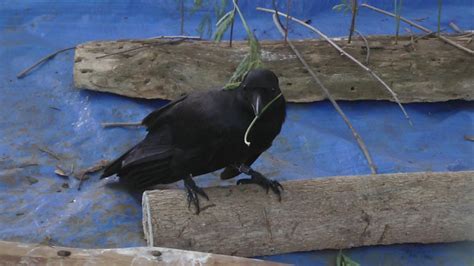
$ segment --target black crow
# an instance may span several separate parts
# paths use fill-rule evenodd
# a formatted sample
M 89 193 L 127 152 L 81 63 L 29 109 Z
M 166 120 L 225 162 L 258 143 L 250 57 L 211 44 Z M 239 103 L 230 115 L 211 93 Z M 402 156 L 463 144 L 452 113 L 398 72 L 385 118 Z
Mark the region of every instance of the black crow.
M 191 178 L 225 168 L 221 175 L 222 180 L 232 178 L 242 173 L 250 176 L 250 178 L 237 180 L 237 184 L 257 184 L 268 190 L 270 189 L 280 197 L 280 182 L 268 179 L 250 167 L 260 154 L 269 148 L 280 131 L 286 115 L 286 107 L 285 100 L 281 93 L 277 76 L 271 70 L 259 69 L 250 71 L 238 88 L 217 90 L 188 94 L 149 114 L 141 123 L 147 127 L 148 134 L 146 138 L 110 164 L 104 171 L 102 178 L 117 174 L 120 180 L 137 188 L 144 188 L 159 184 L 166 184 L 183 180 L 187 192 L 189 205 L 193 202 L 199 214 L 199 203 L 198 194 L 208 199 L 206 194 Z M 248 131 L 249 126 L 257 115 L 259 117 Z

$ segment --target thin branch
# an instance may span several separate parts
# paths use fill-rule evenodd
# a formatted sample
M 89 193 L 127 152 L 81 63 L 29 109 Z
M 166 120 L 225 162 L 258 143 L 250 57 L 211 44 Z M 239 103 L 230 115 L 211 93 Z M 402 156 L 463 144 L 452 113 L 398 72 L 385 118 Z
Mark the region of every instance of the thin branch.
M 394 3 L 395 3 L 396 21 L 396 27 L 395 44 L 399 43 L 398 42 L 399 33 L 400 23 L 400 19 L 402 3 L 402 0 L 395 0 Z
M 58 154 L 50 150 L 45 147 L 38 147 L 39 150 L 49 155 L 55 159 L 59 161 L 63 160 L 62 159 Z
M 323 91 L 334 107 L 343 119 L 347 126 L 348 126 L 357 142 L 365 157 L 369 165 L 372 175 L 377 173 L 376 167 L 366 146 L 364 142 L 360 136 L 352 125 L 347 117 L 330 93 L 328 89 L 327 89 L 307 63 L 291 41 L 288 37 L 286 41 L 295 54 L 314 80 Z M 277 12 L 273 12 L 273 21 L 275 25 L 278 29 L 282 36 L 284 36 L 285 32 L 279 23 Z
M 405 29 L 410 35 L 410 43 L 406 44 L 404 44 L 404 47 L 408 49 L 409 49 L 410 45 L 414 52 L 416 49 L 414 39 L 414 35 L 412 30 L 409 28 L 405 28 Z
M 442 0 L 438 0 L 438 9 L 437 26 L 437 34 L 440 35 L 441 22 L 442 6 Z
M 102 160 L 90 167 L 83 170 L 79 171 L 78 175 L 77 175 L 74 177 L 80 181 L 81 182 L 79 182 L 77 190 L 81 190 L 81 189 L 83 182 L 84 181 L 88 179 L 88 176 L 86 175 L 91 174 L 100 171 L 104 169 L 109 165 L 110 161 L 106 160 Z
M 290 16 L 290 19 L 310 29 L 315 32 L 328 42 L 337 50 L 362 68 L 370 74 L 374 78 L 383 85 L 384 88 L 390 93 L 397 104 L 398 104 L 409 124 L 413 125 L 411 120 L 408 114 L 403 106 L 399 100 L 397 95 L 376 73 L 346 52 L 340 47 L 332 40 L 323 33 L 316 28 L 308 24 L 303 21 Z M 257 7 L 257 10 L 272 13 L 277 13 L 282 16 L 287 17 L 287 15 L 283 13 L 279 12 L 275 12 L 274 10 L 270 9 Z
M 280 27 L 284 30 L 285 34 L 285 41 L 286 41 L 288 33 L 288 32 L 287 28 L 284 27 L 279 17 L 277 17 L 277 21 L 278 21 Z M 278 12 L 276 2 L 275 0 L 272 0 L 273 8 L 275 12 Z M 288 20 L 288 16 L 289 17 L 288 15 L 286 19 Z
M 367 53 L 366 56 L 366 64 L 369 65 L 370 55 L 370 47 L 368 41 L 363 34 L 358 31 L 359 30 L 354 30 L 354 32 L 360 36 L 363 40 L 366 46 Z
M 469 141 L 470 141 L 474 142 L 474 136 L 472 135 L 464 135 L 464 140 Z
M 474 55 L 474 51 L 466 47 L 462 46 L 451 40 L 443 36 L 438 34 L 437 37 L 442 40 L 451 45 L 468 53 L 472 55 Z M 434 32 L 418 24 L 403 17 L 400 17 L 400 20 L 421 30 L 425 32 L 430 34 L 434 33 Z M 364 3 L 361 6 L 383 14 L 388 16 L 395 17 L 395 14 L 389 12 L 370 5 Z
M 184 35 L 184 0 L 180 0 L 180 34 L 183 35 Z
M 105 122 L 100 125 L 104 128 L 121 127 L 138 127 L 143 126 L 142 122 Z
M 459 28 L 454 22 L 451 22 L 448 24 L 455 32 L 460 33 L 464 33 L 464 31 Z
M 123 50 L 116 52 L 96 57 L 96 59 L 100 59 L 111 56 L 120 54 L 124 54 L 130 52 L 146 48 L 149 48 L 155 46 L 169 44 L 176 44 L 184 41 L 187 38 L 179 38 L 177 39 L 171 40 L 166 42 L 162 42 L 150 43 L 142 44 L 142 46 L 132 48 L 125 50 Z
M 425 34 L 418 37 L 414 38 L 413 42 L 415 42 L 415 44 L 418 40 L 427 38 L 428 37 L 435 35 L 435 32 L 432 32 Z
M 352 6 L 352 17 L 351 22 L 349 35 L 348 39 L 348 43 L 351 43 L 352 36 L 354 32 L 355 28 L 355 24 L 357 12 L 358 3 L 357 0 L 351 0 Z M 288 20 L 288 17 L 287 18 Z
M 196 40 L 200 40 L 203 39 L 199 36 L 194 36 L 178 35 L 172 36 L 174 35 L 169 36 L 161 35 L 162 36 L 158 36 L 147 38 L 148 40 L 161 39 L 187 39 Z
M 142 46 L 132 48 L 125 50 L 120 51 L 118 52 L 107 54 L 100 56 L 96 57 L 96 59 L 100 59 L 111 56 L 115 55 L 122 54 L 134 51 L 141 49 L 147 48 L 151 46 L 150 45 L 146 45 L 142 44 Z
M 29 67 L 25 69 L 18 74 L 17 73 L 17 78 L 20 79 L 24 77 L 33 69 L 37 66 L 54 57 L 58 54 L 65 51 L 71 50 L 76 48 L 76 46 L 72 47 L 70 47 L 62 49 L 61 49 L 42 58 L 38 61 Z
M 230 34 L 229 47 L 232 47 L 233 33 L 235 19 L 235 15 L 232 19 L 231 24 Z M 235 3 L 238 4 L 238 0 L 236 0 Z M 234 8 L 235 10 L 235 7 Z
M 288 15 L 286 18 L 285 32 L 285 36 L 284 38 L 285 42 L 287 41 L 289 28 L 289 17 Z M 285 12 L 289 15 L 290 15 L 290 12 L 291 0 L 287 0 L 287 12 Z

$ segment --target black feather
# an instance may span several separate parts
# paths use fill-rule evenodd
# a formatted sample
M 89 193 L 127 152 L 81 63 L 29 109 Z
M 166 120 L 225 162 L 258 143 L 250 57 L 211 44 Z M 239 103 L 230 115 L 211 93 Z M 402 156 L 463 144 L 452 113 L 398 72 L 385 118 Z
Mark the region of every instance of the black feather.
M 250 147 L 244 143 L 244 135 L 247 128 L 254 117 L 256 98 L 262 108 L 280 93 L 278 79 L 274 73 L 268 70 L 252 70 L 246 76 L 240 87 L 232 90 L 215 90 L 188 94 L 149 114 L 142 122 L 148 128 L 148 133 L 144 140 L 121 156 L 107 167 L 102 176 L 104 177 L 116 174 L 124 181 L 132 186 L 145 187 L 174 182 L 192 176 L 197 176 L 221 169 L 226 168 L 221 177 L 225 179 L 233 177 L 241 173 L 231 166 L 242 164 L 251 165 L 261 154 L 271 146 L 273 140 L 279 133 L 285 118 L 286 110 L 285 101 L 283 97 L 274 102 L 257 121 L 248 136 Z

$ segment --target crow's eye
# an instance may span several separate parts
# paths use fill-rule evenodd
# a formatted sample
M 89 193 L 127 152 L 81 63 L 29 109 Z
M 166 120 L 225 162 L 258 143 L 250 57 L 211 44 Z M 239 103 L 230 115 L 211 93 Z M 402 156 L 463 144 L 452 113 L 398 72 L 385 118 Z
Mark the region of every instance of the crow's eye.
M 271 88 L 271 92 L 272 90 L 273 92 L 277 90 L 275 88 Z

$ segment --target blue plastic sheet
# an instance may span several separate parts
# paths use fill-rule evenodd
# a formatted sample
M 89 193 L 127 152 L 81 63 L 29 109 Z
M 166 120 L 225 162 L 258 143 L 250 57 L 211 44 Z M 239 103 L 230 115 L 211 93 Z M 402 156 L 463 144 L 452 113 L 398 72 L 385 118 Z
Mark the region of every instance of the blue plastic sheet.
M 74 177 L 62 178 L 53 173 L 58 164 L 67 172 L 74 167 L 75 173 L 104 159 L 112 159 L 141 139 L 145 133 L 142 129 L 103 129 L 100 123 L 114 121 L 139 121 L 149 112 L 165 103 L 161 101 L 136 100 L 109 94 L 83 91 L 74 88 L 72 76 L 73 52 L 69 51 L 58 55 L 20 81 L 14 75 L 41 57 L 56 50 L 93 40 L 136 38 L 179 34 L 179 15 L 177 1 L 136 1 L 126 0 L 104 1 L 7 1 L 0 2 L 0 101 L 0 239 L 25 242 L 47 242 L 57 245 L 88 248 L 145 246 L 142 233 L 140 195 L 133 195 L 109 185 L 113 180 L 99 180 L 96 174 L 85 182 L 81 191 L 77 191 L 78 182 Z M 470 102 L 456 101 L 426 104 L 407 104 L 406 108 L 414 123 L 414 127 L 410 127 L 395 103 L 366 101 L 362 102 L 341 102 L 342 107 L 364 139 L 381 173 L 427 171 L 457 171 L 474 169 L 473 143 L 464 140 L 463 135 L 473 135 L 474 105 Z M 287 122 L 272 148 L 256 162 L 255 167 L 268 176 L 280 180 L 284 180 L 370 173 L 364 158 L 346 126 L 327 101 L 309 104 L 289 105 Z M 462 243 L 427 245 L 398 245 L 350 249 L 345 253 L 364 265 L 473 265 L 473 243 Z M 292 1 L 292 15 L 309 20 L 330 36 L 346 36 L 350 17 L 330 10 L 338 1 Z M 254 11 L 256 6 L 271 7 L 271 1 L 239 1 L 243 11 L 259 39 L 279 38 L 269 15 Z M 459 0 L 443 2 L 442 28 L 449 32 L 448 23 L 453 21 L 463 29 L 473 29 L 473 1 Z M 395 26 L 394 20 L 361 8 L 356 27 L 365 34 L 393 34 Z M 336 251 L 318 251 L 263 257 L 267 259 L 304 265 L 326 265 L 335 261 Z M 405 1 L 402 12 L 408 18 L 425 18 L 423 25 L 436 30 L 437 1 Z M 200 18 L 208 11 L 199 11 L 192 15 L 186 15 L 185 33 L 195 35 Z M 214 173 L 196 179 L 201 186 L 227 185 L 236 181 L 221 182 Z M 299 26 L 291 25 L 290 38 L 314 38 L 312 34 Z M 393 1 L 371 1 L 374 5 L 393 11 Z M 239 40 L 246 36 L 238 20 L 234 34 Z M 40 150 L 45 148 L 59 155 L 60 161 Z M 286 10 L 285 1 L 279 1 L 281 10 Z M 192 1 L 187 1 L 186 9 L 191 10 Z

